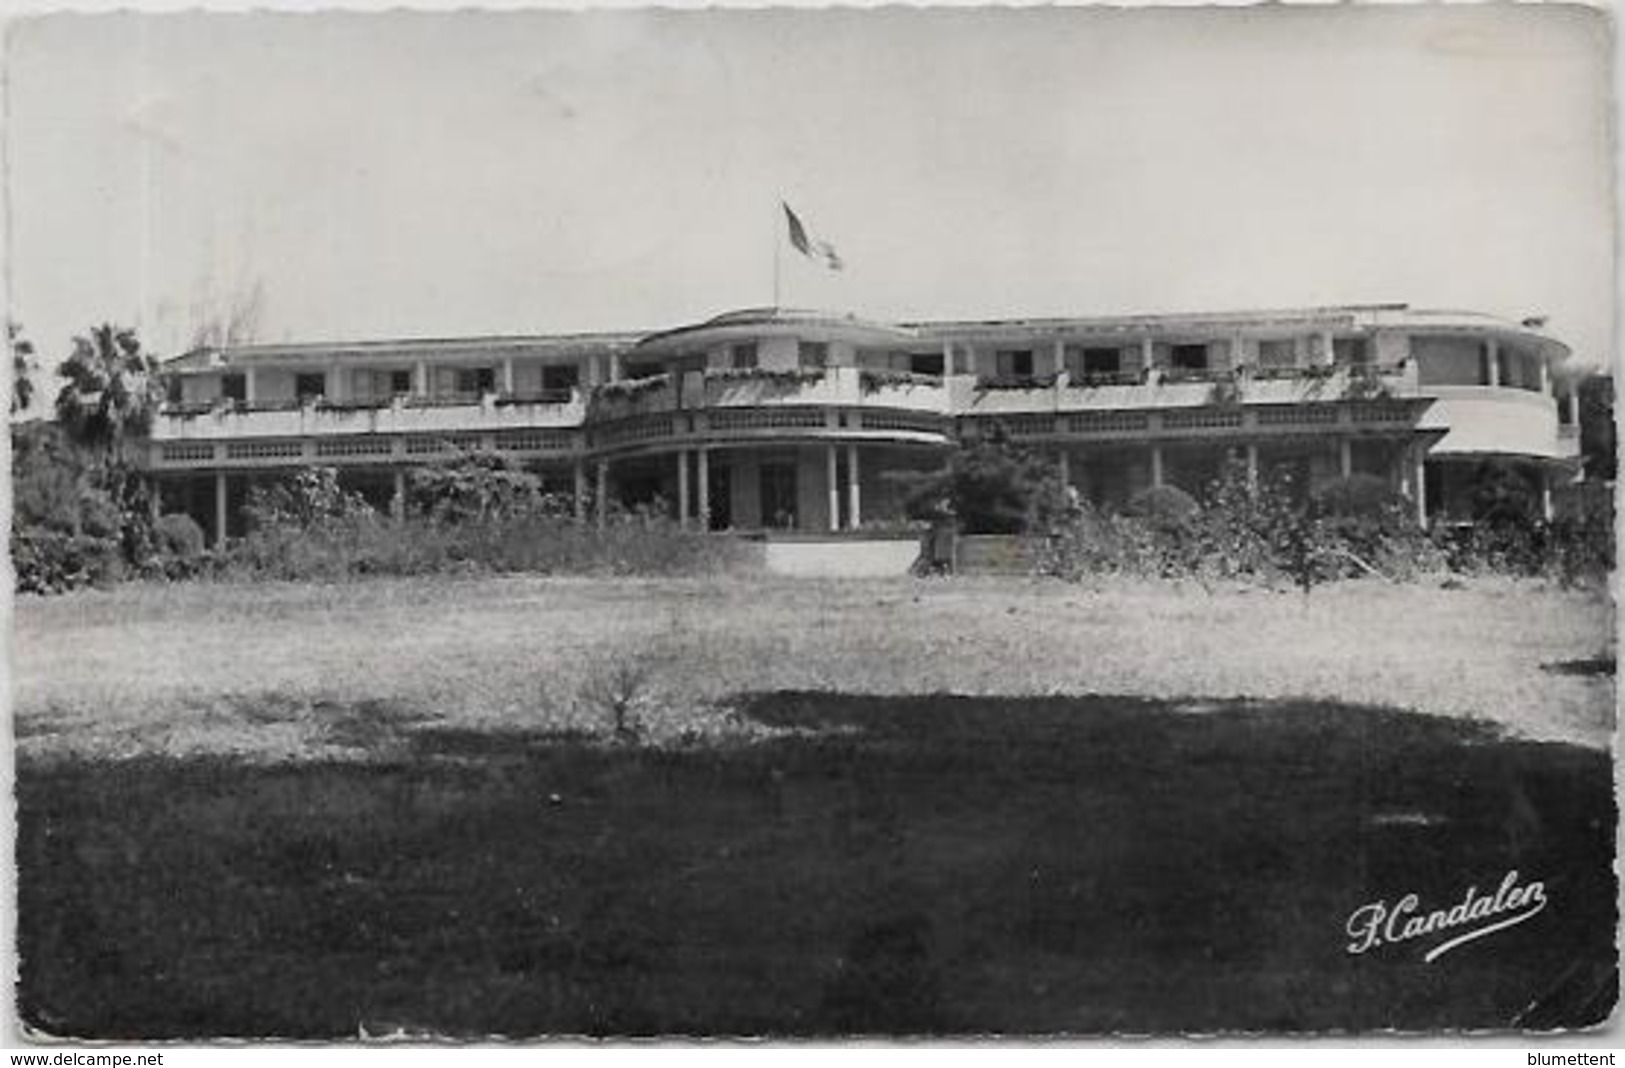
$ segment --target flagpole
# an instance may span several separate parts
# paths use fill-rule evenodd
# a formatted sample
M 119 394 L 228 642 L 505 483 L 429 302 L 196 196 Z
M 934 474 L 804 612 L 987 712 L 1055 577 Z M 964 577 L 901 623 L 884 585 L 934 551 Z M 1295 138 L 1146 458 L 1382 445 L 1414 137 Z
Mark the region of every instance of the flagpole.
M 781 281 L 781 255 L 784 225 L 781 216 L 782 212 L 775 211 L 774 216 L 775 220 L 773 230 L 775 235 L 774 244 L 773 275 L 773 307 L 776 311 L 780 305 Z

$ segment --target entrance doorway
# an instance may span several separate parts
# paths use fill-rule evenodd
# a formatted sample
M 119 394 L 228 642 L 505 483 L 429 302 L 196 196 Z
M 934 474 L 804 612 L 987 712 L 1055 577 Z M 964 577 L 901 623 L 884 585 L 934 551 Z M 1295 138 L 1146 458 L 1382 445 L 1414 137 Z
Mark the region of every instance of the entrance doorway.
M 764 461 L 760 467 L 759 483 L 761 507 L 762 526 L 772 529 L 792 529 L 796 528 L 797 470 L 794 461 Z

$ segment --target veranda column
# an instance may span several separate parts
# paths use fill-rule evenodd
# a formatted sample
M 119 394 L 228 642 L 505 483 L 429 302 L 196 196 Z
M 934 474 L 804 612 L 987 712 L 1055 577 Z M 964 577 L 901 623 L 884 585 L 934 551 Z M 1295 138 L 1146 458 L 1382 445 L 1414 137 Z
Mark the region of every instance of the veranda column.
M 1424 453 L 1420 447 L 1414 447 L 1414 460 L 1413 479 L 1415 490 L 1414 496 L 1418 526 L 1425 528 L 1427 524 L 1427 514 Z
M 840 501 L 838 471 L 838 447 L 832 443 L 826 447 L 826 471 L 828 510 L 828 529 L 833 532 L 840 530 Z
M 1152 477 L 1151 486 L 1160 487 L 1164 482 L 1164 468 L 1162 446 L 1154 443 L 1151 447 L 1151 473 Z
M 689 450 L 685 449 L 678 450 L 677 457 L 678 467 L 677 474 L 678 518 L 679 526 L 685 529 L 688 525 L 689 513 L 688 507 L 689 503 Z
M 607 483 L 608 463 L 604 460 L 599 460 L 596 467 L 596 491 L 595 510 L 597 526 L 601 529 L 605 526 L 607 511 Z
M 1550 523 L 1554 517 L 1554 506 L 1551 482 L 1551 472 L 1542 466 L 1540 473 L 1541 499 L 1543 520 Z
M 223 472 L 215 472 L 215 483 L 216 549 L 223 549 L 226 544 L 227 516 L 228 508 L 227 475 Z
M 1058 466 L 1061 485 L 1063 492 L 1071 485 L 1070 463 L 1068 451 L 1063 446 L 1058 453 Z
M 250 366 L 244 369 L 244 403 L 252 407 L 256 400 L 256 378 L 254 368 Z
M 1149 335 L 1141 339 L 1141 361 L 1142 379 L 1149 381 L 1149 374 L 1154 364 L 1154 341 Z
M 1344 437 L 1339 440 L 1339 459 L 1341 476 L 1346 479 L 1353 475 L 1352 442 L 1350 438 Z
M 861 522 L 861 505 L 858 448 L 856 444 L 849 444 L 847 452 L 849 510 L 848 521 L 848 529 L 857 530 Z
M 162 508 L 162 500 L 161 481 L 155 476 L 147 478 L 147 489 L 149 513 L 150 520 L 155 523 L 160 519 Z
M 585 501 L 587 489 L 585 465 L 581 459 L 577 458 L 573 465 L 573 506 L 574 518 L 579 523 L 585 519 Z
M 413 392 L 420 397 L 427 397 L 430 392 L 430 385 L 427 361 L 420 360 L 415 362 L 413 370 L 414 381 Z
M 1566 400 L 1570 425 L 1575 428 L 1575 433 L 1579 432 L 1580 413 L 1579 409 L 1578 382 L 1571 382 L 1569 391 Z
M 1246 477 L 1249 490 L 1253 492 L 1257 492 L 1259 481 L 1258 449 L 1256 444 L 1249 443 L 1246 447 L 1245 453 L 1246 461 Z
M 324 372 L 326 384 L 326 394 L 328 398 L 334 401 L 344 400 L 348 392 L 345 388 L 344 376 L 338 364 L 330 362 Z
M 512 356 L 503 358 L 502 367 L 502 389 L 505 394 L 511 395 L 514 391 L 514 368 Z
M 697 470 L 698 482 L 698 526 L 701 531 L 709 531 L 711 514 L 709 486 L 709 450 L 703 447 L 698 450 Z
M 403 520 L 405 515 L 406 493 L 406 477 L 404 468 L 396 467 L 393 473 L 393 496 L 391 502 L 391 513 L 394 519 L 398 521 Z
M 1501 386 L 1498 352 L 1498 342 L 1493 338 L 1486 340 L 1487 365 L 1489 385 L 1493 387 Z

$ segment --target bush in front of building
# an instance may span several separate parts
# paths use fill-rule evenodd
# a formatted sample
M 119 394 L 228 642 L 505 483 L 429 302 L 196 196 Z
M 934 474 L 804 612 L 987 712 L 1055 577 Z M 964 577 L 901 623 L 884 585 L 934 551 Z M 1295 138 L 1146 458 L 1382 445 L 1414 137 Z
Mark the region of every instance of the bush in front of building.
M 20 593 L 53 594 L 88 586 L 105 586 L 122 578 L 126 571 L 119 540 L 114 537 L 58 530 L 38 526 L 13 528 L 10 544 L 15 590 Z
M 173 580 L 191 578 L 199 574 L 209 560 L 204 531 L 196 521 L 184 513 L 168 513 L 160 516 L 152 525 L 153 551 L 147 573 Z
M 573 500 L 542 494 L 533 474 L 517 480 L 506 465 L 463 459 L 446 471 L 428 471 L 415 481 L 413 507 L 402 520 L 379 514 L 357 495 L 341 489 L 332 469 L 306 469 L 275 485 L 255 488 L 247 506 L 251 529 L 217 558 L 215 573 L 223 578 L 333 581 L 369 575 L 417 575 L 464 572 L 641 575 L 709 574 L 749 565 L 760 550 L 733 539 L 712 537 L 683 529 L 660 512 L 608 508 L 602 526 L 575 521 Z

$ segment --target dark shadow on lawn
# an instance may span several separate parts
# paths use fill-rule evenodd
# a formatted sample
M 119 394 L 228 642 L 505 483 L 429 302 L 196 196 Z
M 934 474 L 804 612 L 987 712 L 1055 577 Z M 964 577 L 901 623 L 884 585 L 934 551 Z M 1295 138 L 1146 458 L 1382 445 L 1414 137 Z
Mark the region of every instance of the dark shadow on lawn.
M 621 748 L 582 738 L 415 728 L 387 760 L 264 767 L 211 759 L 21 766 L 19 783 L 21 1009 L 27 1022 L 49 1033 L 118 1039 L 218 1036 L 344 1037 L 402 1029 L 450 1035 L 1063 1033 L 1573 1027 L 1605 1019 L 1614 1001 L 1613 789 L 1606 752 L 1506 740 L 1484 725 L 1324 703 L 1173 703 L 1121 698 L 856 697 L 782 692 L 750 698 L 745 711 L 765 723 L 816 730 L 755 745 L 673 751 Z M 1415 893 L 1426 910 L 1494 891 L 1511 871 L 1521 885 L 1540 880 L 1550 904 L 1539 916 L 1424 962 L 1435 936 L 1348 953 L 1350 912 Z

